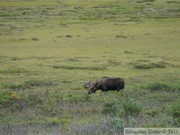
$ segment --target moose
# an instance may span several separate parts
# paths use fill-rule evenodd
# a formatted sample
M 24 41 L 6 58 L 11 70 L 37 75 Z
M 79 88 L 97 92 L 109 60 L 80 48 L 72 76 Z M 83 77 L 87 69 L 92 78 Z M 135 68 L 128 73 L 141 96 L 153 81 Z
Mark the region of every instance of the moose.
M 116 78 L 102 77 L 101 79 L 96 81 L 97 82 L 86 82 L 83 87 L 86 89 L 88 89 L 88 94 L 90 94 L 94 93 L 98 90 L 105 91 L 113 90 L 120 91 L 122 88 L 123 90 L 125 86 L 124 79 L 120 78 Z

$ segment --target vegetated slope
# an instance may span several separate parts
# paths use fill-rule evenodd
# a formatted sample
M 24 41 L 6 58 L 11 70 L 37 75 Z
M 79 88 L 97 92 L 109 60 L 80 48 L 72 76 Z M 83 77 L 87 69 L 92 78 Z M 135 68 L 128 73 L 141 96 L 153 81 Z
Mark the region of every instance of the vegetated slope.
M 77 1 L 72 0 L 66 1 L 33 1 L 29 2 L 20 0 L 15 2 L 5 1 L 0 2 L 0 66 L 0 128 L 1 134 L 78 134 L 122 134 L 123 127 L 179 127 L 179 104 L 180 76 L 179 35 L 179 1 L 146 0 L 123 1 L 101 1 L 97 0 Z M 96 92 L 96 94 L 88 95 L 86 90 L 83 89 L 83 83 L 87 81 L 95 81 L 103 76 L 116 77 L 121 77 L 125 79 L 125 87 L 124 91 L 118 92 Z

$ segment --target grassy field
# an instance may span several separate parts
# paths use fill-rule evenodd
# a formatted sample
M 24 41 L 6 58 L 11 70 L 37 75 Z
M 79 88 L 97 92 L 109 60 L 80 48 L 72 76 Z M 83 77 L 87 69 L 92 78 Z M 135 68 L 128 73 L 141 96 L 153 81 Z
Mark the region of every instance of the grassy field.
M 176 0 L 110 0 L 56 0 L 52 1 L 44 0 L 16 0 L 12 1 L 0 0 L 0 134 L 25 135 L 47 134 L 56 135 L 103 135 L 122 134 L 125 127 L 180 127 L 180 37 L 180 2 Z M 125 87 L 124 91 L 116 92 L 111 91 L 107 92 L 98 91 L 94 94 L 88 95 L 82 84 L 88 81 L 95 81 L 103 76 L 116 77 L 120 77 L 125 79 Z

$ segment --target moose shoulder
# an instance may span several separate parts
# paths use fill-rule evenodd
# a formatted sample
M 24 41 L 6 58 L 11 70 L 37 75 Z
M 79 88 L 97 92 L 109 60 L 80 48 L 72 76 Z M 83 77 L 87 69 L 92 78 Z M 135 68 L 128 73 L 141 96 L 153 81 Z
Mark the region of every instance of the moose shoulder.
M 89 82 L 85 84 L 84 83 L 84 88 L 87 88 L 88 90 L 88 94 L 94 93 L 98 90 L 105 91 L 114 90 L 121 91 L 119 90 L 124 89 L 125 86 L 124 79 L 120 78 L 114 78 L 104 77 L 99 80 L 93 83 L 94 82 Z

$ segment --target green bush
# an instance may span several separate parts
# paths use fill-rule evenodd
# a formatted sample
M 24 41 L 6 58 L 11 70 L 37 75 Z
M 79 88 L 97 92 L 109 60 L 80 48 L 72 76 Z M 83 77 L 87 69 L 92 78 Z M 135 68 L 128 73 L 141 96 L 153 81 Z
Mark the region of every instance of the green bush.
M 131 115 L 131 116 L 135 115 L 139 115 L 142 110 L 142 108 L 139 102 L 135 101 L 134 99 L 128 98 L 127 98 L 123 104 L 123 106 L 125 111 L 125 115 L 127 116 Z
M 29 105 L 32 106 L 36 106 L 38 104 L 42 104 L 44 99 L 37 93 L 32 93 L 28 95 Z
M 38 37 L 32 37 L 31 40 L 36 41 L 40 40 L 39 39 Z
M 12 74 L 23 73 L 27 73 L 28 71 L 23 68 L 9 68 L 5 70 L 0 70 L 0 73 L 5 73 L 3 74 L 8 73 Z
M 91 101 L 92 97 L 86 94 L 86 95 L 81 94 L 69 93 L 67 94 L 63 94 L 60 98 L 60 99 L 73 103 L 73 102 L 76 103 L 82 103 Z M 57 100 L 59 100 L 58 98 Z
M 3 84 L 2 82 L 2 87 L 5 88 L 11 89 L 14 90 L 25 89 L 25 85 L 17 82 L 12 83 L 10 82 L 4 82 Z
M 155 0 L 140 0 L 136 3 L 142 3 L 151 2 L 155 2 Z
M 12 98 L 12 92 L 8 91 L 4 91 L 6 92 L 0 92 L 0 105 L 2 105 L 6 102 L 10 101 Z
M 49 117 L 47 116 L 54 117 L 60 115 L 62 110 L 58 108 L 57 108 L 54 106 L 47 104 L 43 105 L 37 105 L 35 108 L 35 112 L 37 115 L 41 115 L 45 116 Z
M 112 102 L 108 103 L 108 102 L 104 104 L 104 107 L 102 111 L 102 114 L 110 115 L 115 116 L 118 114 L 119 110 L 119 106 L 117 102 Z
M 148 69 L 161 68 L 166 68 L 166 64 L 160 62 L 158 63 L 146 63 L 148 64 L 140 63 L 134 63 L 134 68 L 137 69 Z
M 177 103 L 174 103 L 171 109 L 171 113 L 174 120 L 174 124 L 178 126 L 179 128 L 180 124 L 180 102 L 175 102 Z
M 0 17 L 9 17 L 13 15 L 9 13 L 4 13 L 6 12 L 2 13 L 4 12 L 0 13 Z
M 152 117 L 154 117 L 158 115 L 159 115 L 159 111 L 154 109 L 150 109 L 152 110 L 146 110 L 144 113 Z
M 117 130 L 123 132 L 123 130 L 125 126 L 125 121 L 122 119 L 118 117 L 110 117 L 107 121 L 107 126 L 110 127 L 110 128 L 112 131 Z
M 149 83 L 147 87 L 147 89 L 151 89 L 149 90 L 154 91 L 162 90 L 169 91 L 180 90 L 180 86 L 175 84 L 164 83 L 160 82 L 157 82 L 153 83 Z
M 86 67 L 72 66 L 66 66 L 63 65 L 59 66 L 53 66 L 53 68 L 57 69 L 61 68 L 59 69 L 73 70 L 104 70 L 107 68 L 105 66 L 95 67 Z
M 64 128 L 62 129 L 67 129 L 69 124 L 71 120 L 71 117 L 67 115 L 62 115 L 59 117 L 50 117 L 46 118 L 46 119 L 50 125 L 55 126 L 59 125 L 60 126 Z
M 155 67 L 151 64 L 144 64 L 138 63 L 133 66 L 137 69 L 151 69 Z
M 49 81 L 37 80 L 29 80 L 21 83 L 19 82 L 5 82 L 1 84 L 2 89 L 3 88 L 6 88 L 14 90 L 22 90 L 33 87 L 40 86 L 49 86 L 53 85 L 53 83 Z
M 39 80 L 27 80 L 29 81 L 25 81 L 24 84 L 26 87 L 30 87 L 39 86 L 49 86 L 53 85 L 53 83 L 49 81 Z
M 155 0 L 143 0 L 146 2 L 155 2 Z
M 12 111 L 15 111 L 21 109 L 21 105 L 19 101 L 20 101 L 20 100 L 16 93 L 13 93 L 9 91 L 4 91 L 6 92 L 0 92 L 0 109 L 4 109 L 4 108 L 8 109 Z

